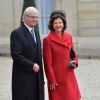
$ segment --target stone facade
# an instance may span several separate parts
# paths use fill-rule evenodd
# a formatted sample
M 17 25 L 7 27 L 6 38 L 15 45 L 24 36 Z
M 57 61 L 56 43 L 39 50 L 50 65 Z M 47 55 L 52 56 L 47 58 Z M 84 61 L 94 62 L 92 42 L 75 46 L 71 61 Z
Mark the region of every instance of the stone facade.
M 10 38 L 9 40 L 11 31 L 20 25 L 20 21 L 21 11 L 23 3 L 23 0 L 20 0 L 20 2 L 17 0 L 8 0 L 10 1 L 6 0 L 3 0 L 0 4 L 0 55 L 8 55 L 10 51 L 9 48 Z
M 61 9 L 65 10 L 67 16 L 66 16 L 68 27 L 66 31 L 70 32 L 73 36 L 74 43 L 75 45 L 75 49 L 77 50 L 77 54 L 81 56 L 86 56 L 91 57 L 96 56 L 100 56 L 100 33 L 99 35 L 100 29 L 100 0 L 55 0 L 56 3 L 55 8 L 56 9 Z M 23 4 L 23 0 L 17 1 L 19 0 L 9 0 L 9 3 L 7 0 L 3 0 L 0 4 L 0 40 L 0 54 L 9 54 L 9 37 L 12 30 L 20 25 L 20 18 Z
M 66 11 L 67 17 L 68 27 L 67 31 L 68 31 L 73 35 L 75 47 L 77 51 L 77 53 L 79 56 L 90 57 L 88 58 L 95 57 L 99 57 L 100 55 L 100 33 L 99 35 L 100 29 L 100 0 L 56 0 L 58 1 L 57 4 L 57 8 L 60 9 L 64 9 Z
M 100 6 L 99 8 L 100 4 L 100 0 L 79 0 L 78 5 L 78 16 L 79 28 L 78 26 L 79 30 L 78 28 L 79 33 L 78 38 L 79 36 L 78 42 L 79 40 L 78 45 L 78 53 L 81 55 L 89 55 L 91 57 L 96 56 L 100 56 Z

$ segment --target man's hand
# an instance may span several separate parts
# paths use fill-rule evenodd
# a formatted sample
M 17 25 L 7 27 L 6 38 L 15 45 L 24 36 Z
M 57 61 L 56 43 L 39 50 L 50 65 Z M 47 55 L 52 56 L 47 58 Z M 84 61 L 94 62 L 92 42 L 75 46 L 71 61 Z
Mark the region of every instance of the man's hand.
M 33 70 L 37 73 L 40 69 L 39 65 L 35 63 L 33 67 Z

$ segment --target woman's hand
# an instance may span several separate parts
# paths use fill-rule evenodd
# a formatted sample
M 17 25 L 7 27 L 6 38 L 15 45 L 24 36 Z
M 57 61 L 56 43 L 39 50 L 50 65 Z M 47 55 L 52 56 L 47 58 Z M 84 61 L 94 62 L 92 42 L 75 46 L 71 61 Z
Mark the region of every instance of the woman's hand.
M 58 84 L 50 84 L 49 87 L 51 91 L 54 91 L 56 87 Z

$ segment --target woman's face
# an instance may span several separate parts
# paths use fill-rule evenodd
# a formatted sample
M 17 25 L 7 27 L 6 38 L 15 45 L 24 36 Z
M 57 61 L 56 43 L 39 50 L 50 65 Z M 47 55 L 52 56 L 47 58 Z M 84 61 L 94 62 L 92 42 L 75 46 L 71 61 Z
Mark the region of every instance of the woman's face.
M 58 19 L 55 19 L 53 23 L 53 27 L 55 31 L 55 32 L 60 33 L 61 33 L 64 26 L 64 24 L 61 18 L 56 18 Z

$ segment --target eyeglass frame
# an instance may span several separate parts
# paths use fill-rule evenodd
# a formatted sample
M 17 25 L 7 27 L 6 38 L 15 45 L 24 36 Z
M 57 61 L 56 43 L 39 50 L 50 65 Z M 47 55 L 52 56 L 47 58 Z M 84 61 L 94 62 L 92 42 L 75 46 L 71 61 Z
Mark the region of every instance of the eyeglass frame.
M 28 17 L 33 19 L 37 18 L 36 19 L 40 18 L 37 16 L 33 16 L 25 15 Z

